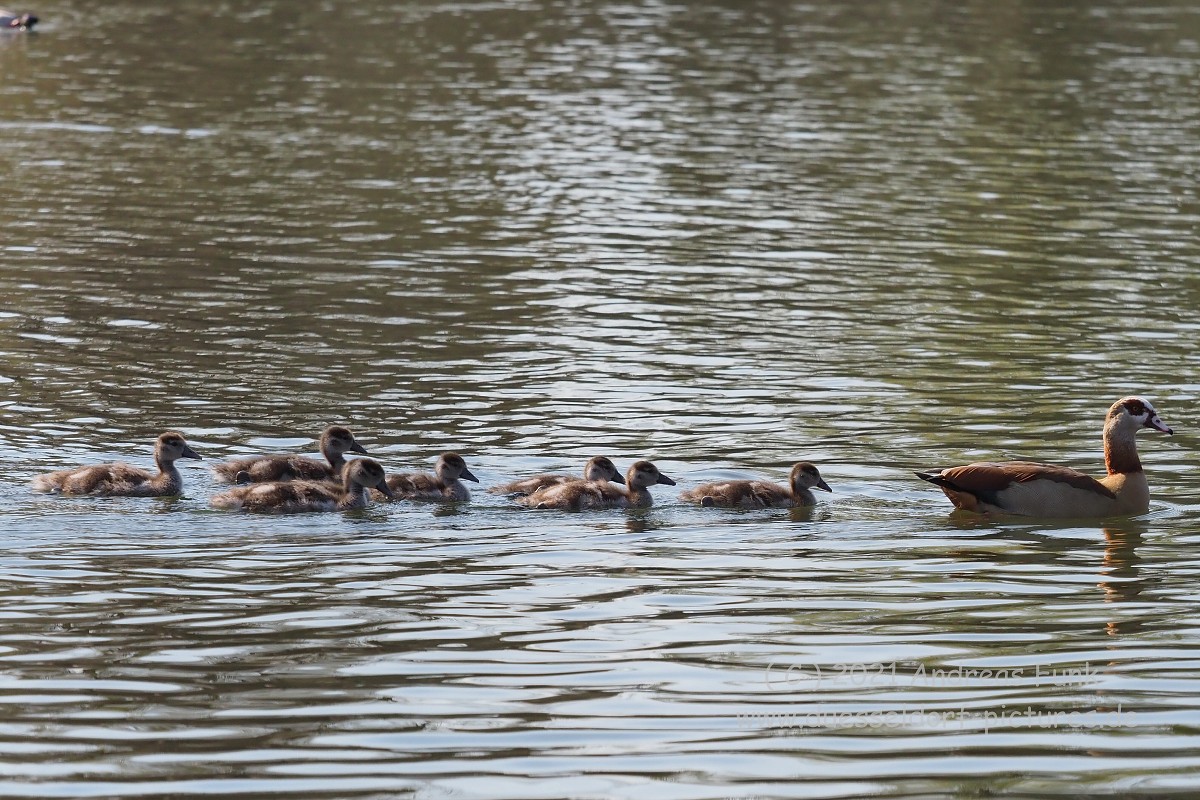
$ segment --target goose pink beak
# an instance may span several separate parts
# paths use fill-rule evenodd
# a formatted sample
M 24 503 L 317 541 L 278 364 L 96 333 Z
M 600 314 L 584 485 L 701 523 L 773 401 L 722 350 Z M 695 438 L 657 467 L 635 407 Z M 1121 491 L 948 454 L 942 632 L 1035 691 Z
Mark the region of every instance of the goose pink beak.
M 1156 415 L 1154 415 L 1145 423 L 1145 427 L 1149 427 L 1165 433 L 1169 435 L 1173 435 L 1173 429 L 1167 425 Z

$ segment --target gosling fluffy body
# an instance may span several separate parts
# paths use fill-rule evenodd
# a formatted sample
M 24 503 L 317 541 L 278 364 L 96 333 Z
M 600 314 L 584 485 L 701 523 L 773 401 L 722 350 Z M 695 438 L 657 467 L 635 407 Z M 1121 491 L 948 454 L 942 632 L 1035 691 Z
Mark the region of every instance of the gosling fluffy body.
M 39 491 L 67 495 L 120 496 L 150 497 L 155 496 L 176 496 L 182 494 L 183 484 L 182 477 L 175 465 L 176 461 L 183 458 L 202 459 L 199 455 L 188 446 L 182 434 L 176 431 L 166 431 L 157 438 L 154 451 L 157 474 L 120 462 L 66 469 L 40 475 L 33 479 L 33 488 Z
M 681 493 L 681 499 L 708 507 L 743 508 L 747 509 L 799 507 L 812 506 L 816 501 L 811 489 L 817 488 L 827 492 L 833 492 L 822 478 L 816 466 L 809 462 L 799 462 L 794 465 L 790 473 L 788 486 L 782 486 L 771 482 L 748 480 L 736 480 L 706 483 Z
M 495 486 L 488 490 L 491 494 L 528 495 L 545 488 L 580 480 L 577 476 L 547 473 Z M 624 478 L 610 459 L 603 456 L 594 456 L 586 462 L 583 472 L 583 481 L 610 481 L 620 484 L 624 484 Z
M 343 471 L 341 485 L 325 481 L 284 481 L 260 483 L 235 488 L 213 497 L 211 503 L 214 507 L 226 509 L 240 509 L 253 512 L 290 513 L 339 511 L 365 508 L 369 503 L 369 489 L 377 489 L 390 498 L 390 492 L 385 481 L 386 473 L 379 463 L 368 457 L 352 461 Z
M 436 463 L 434 473 L 406 473 L 390 475 L 387 479 L 387 485 L 396 499 L 403 499 L 429 501 L 466 501 L 470 499 L 470 490 L 460 481 L 464 480 L 478 482 L 477 478 L 471 473 L 462 457 L 454 452 L 442 453 Z
M 532 508 L 569 510 L 578 511 L 597 509 L 626 508 L 644 508 L 653 505 L 653 499 L 647 487 L 658 484 L 675 485 L 675 481 L 660 472 L 653 463 L 643 460 L 634 463 L 626 473 L 626 485 L 617 485 L 607 481 L 595 481 L 577 480 L 544 488 L 518 500 L 523 504 Z
M 299 455 L 283 454 L 239 458 L 216 464 L 213 468 L 214 475 L 220 481 L 238 484 L 295 480 L 340 480 L 342 470 L 346 462 L 343 454 L 350 452 L 368 455 L 367 451 L 357 442 L 349 429 L 335 425 L 324 429 L 319 440 L 319 448 L 328 463 L 322 463 L 314 459 Z

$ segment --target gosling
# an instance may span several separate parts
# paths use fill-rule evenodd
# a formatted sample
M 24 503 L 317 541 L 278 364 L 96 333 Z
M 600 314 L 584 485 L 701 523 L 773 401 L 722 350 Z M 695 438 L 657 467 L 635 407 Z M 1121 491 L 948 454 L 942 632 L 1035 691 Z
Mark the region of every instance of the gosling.
M 626 486 L 617 485 L 607 482 L 578 480 L 545 488 L 517 500 L 530 508 L 572 510 L 577 511 L 596 509 L 631 508 L 648 508 L 654 503 L 648 487 L 654 485 L 677 485 L 674 480 L 661 473 L 653 463 L 644 460 L 633 463 L 626 475 Z
M 174 463 L 181 458 L 201 459 L 200 455 L 190 448 L 181 432 L 169 431 L 161 434 L 156 440 L 154 452 L 157 474 L 119 462 L 56 471 L 36 476 L 32 483 L 34 489 L 43 492 L 66 495 L 153 497 L 177 496 L 183 493 L 183 478 Z
M 253 512 L 287 513 L 343 511 L 366 508 L 369 504 L 369 489 L 377 489 L 390 499 L 391 493 L 386 483 L 386 473 L 379 463 L 368 457 L 352 461 L 343 471 L 341 485 L 329 482 L 303 480 L 268 482 L 237 487 L 211 498 L 212 507 L 226 509 L 240 509 Z
M 827 492 L 833 491 L 822 478 L 816 466 L 808 462 L 798 462 L 791 470 L 788 487 L 764 481 L 737 480 L 707 483 L 681 493 L 680 498 L 685 501 L 698 503 L 706 507 L 741 508 L 746 509 L 804 507 L 815 505 L 816 500 L 810 488 L 817 488 Z

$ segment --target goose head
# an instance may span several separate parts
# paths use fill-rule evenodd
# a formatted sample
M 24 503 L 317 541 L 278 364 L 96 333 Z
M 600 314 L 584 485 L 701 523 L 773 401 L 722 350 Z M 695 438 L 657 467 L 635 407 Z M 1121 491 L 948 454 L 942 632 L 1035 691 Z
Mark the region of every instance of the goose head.
M 631 466 L 626 475 L 626 482 L 629 488 L 635 490 L 640 490 L 656 484 L 676 485 L 676 481 L 661 473 L 655 465 L 651 462 L 645 460 L 636 462 Z
M 344 483 L 347 489 L 356 484 L 367 489 L 377 489 L 389 499 L 394 499 L 394 495 L 391 489 L 386 485 L 386 473 L 383 467 L 375 460 L 368 458 L 361 458 L 351 461 L 346 468 L 344 479 Z
M 790 483 L 795 493 L 812 488 L 817 488 L 827 492 L 833 492 L 822 478 L 816 466 L 809 462 L 800 462 L 795 464 L 790 474 Z
M 454 452 L 447 452 L 440 456 L 435 467 L 435 472 L 438 478 L 445 483 L 451 483 L 460 479 L 478 482 L 478 478 L 471 473 L 462 457 Z
M 1124 430 L 1135 433 L 1142 428 L 1148 428 L 1172 435 L 1174 431 L 1159 416 L 1150 401 L 1142 397 L 1133 396 L 1120 399 L 1110 407 L 1107 416 L 1106 427 L 1115 425 Z
M 157 438 L 155 448 L 155 455 L 157 460 L 163 462 L 173 462 L 182 458 L 202 460 L 202 457 L 188 446 L 183 435 L 176 431 L 166 431 Z
M 585 479 L 591 481 L 609 481 L 624 484 L 625 480 L 609 457 L 597 456 L 590 459 L 585 466 L 584 473 Z

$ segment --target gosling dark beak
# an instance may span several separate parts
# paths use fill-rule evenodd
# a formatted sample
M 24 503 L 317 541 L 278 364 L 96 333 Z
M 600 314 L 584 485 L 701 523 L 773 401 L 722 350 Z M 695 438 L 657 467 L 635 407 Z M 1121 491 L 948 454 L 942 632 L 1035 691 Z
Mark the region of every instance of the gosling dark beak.
M 181 457 L 186 458 L 200 460 L 204 459 L 190 447 L 185 445 Z
M 460 475 L 460 478 L 474 482 L 479 482 L 478 478 L 471 473 L 469 469 L 464 468 Z
M 669 485 L 673 486 L 676 485 L 676 481 L 663 474 L 660 473 L 657 481 L 655 482 L 658 484 Z
M 349 451 L 365 455 L 370 455 L 366 449 L 355 440 L 351 446 L 350 445 Z
M 624 477 L 619 475 L 611 479 L 612 481 L 622 485 L 626 485 L 626 481 Z
M 387 485 L 386 478 L 380 481 L 375 488 L 381 492 L 387 499 L 394 500 L 395 496 L 393 492 L 388 485 Z
M 825 481 L 824 479 L 819 479 L 815 487 L 831 493 L 832 493 L 832 490 Z

